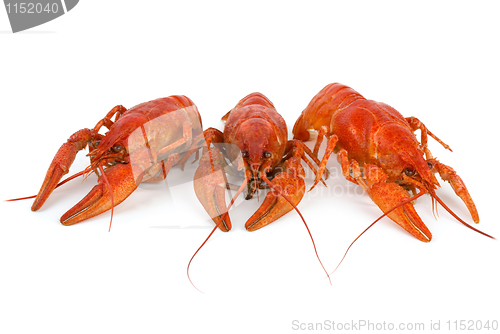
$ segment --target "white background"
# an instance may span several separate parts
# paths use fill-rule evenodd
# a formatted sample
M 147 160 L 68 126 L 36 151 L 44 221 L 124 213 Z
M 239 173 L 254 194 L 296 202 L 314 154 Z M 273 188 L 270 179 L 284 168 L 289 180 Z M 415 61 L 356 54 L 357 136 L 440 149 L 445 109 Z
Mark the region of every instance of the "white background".
M 287 1 L 162 1 L 82 1 L 69 13 L 53 21 L 18 34 L 11 34 L 6 12 L 0 10 L 1 50 L 0 109 L 2 113 L 1 200 L 36 194 L 56 150 L 76 129 L 91 127 L 116 104 L 127 106 L 174 94 L 186 94 L 198 105 L 205 127 L 221 127 L 220 118 L 244 96 L 258 90 L 271 99 L 290 127 L 310 100 L 327 83 L 340 82 L 350 86 L 368 98 L 388 103 L 406 116 L 416 116 L 453 149 L 453 154 L 431 140 L 430 149 L 441 161 L 455 168 L 465 181 L 481 215 L 479 228 L 498 237 L 498 133 L 500 57 L 498 7 L 494 1 L 396 2 Z M 292 212 L 270 226 L 253 233 L 245 232 L 243 224 L 260 203 L 255 199 L 241 204 L 231 212 L 234 228 L 228 233 L 217 232 L 192 262 L 191 277 L 203 294 L 194 289 L 186 277 L 186 265 L 213 225 L 194 196 L 189 183 L 194 171 L 195 165 L 183 172 L 175 168 L 169 178 L 170 189 L 164 183 L 142 186 L 115 210 L 112 231 L 108 233 L 109 213 L 71 227 L 61 226 L 58 218 L 85 195 L 96 182 L 95 176 L 83 183 L 75 181 L 56 191 L 39 212 L 30 212 L 32 201 L 0 202 L 0 333 L 174 333 L 212 330 L 222 333 L 294 333 L 293 320 L 303 323 L 367 321 L 374 323 L 424 323 L 427 330 L 438 321 L 445 332 L 448 320 L 499 320 L 499 244 L 466 228 L 439 207 L 439 219 L 434 220 L 429 197 L 419 199 L 416 208 L 435 236 L 428 245 L 416 240 L 387 218 L 376 225 L 357 242 L 329 284 L 313 252 L 309 237 L 298 215 Z M 333 175 L 327 184 L 308 194 L 299 207 L 308 223 L 326 268 L 333 270 L 351 241 L 381 213 L 365 194 Z M 471 222 L 468 211 L 446 183 L 437 193 L 458 215 Z M 83 152 L 79 155 L 71 172 L 77 172 L 89 164 Z M 332 158 L 329 166 L 334 172 L 338 165 Z

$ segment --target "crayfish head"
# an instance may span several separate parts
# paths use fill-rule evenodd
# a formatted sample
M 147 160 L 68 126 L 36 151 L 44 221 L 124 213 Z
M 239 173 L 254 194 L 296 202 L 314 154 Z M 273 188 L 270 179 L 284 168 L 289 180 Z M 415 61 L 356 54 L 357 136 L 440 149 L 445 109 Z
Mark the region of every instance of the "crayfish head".
M 401 174 L 405 180 L 409 178 L 423 186 L 429 193 L 433 194 L 435 189 L 440 186 L 432 171 L 432 163 L 427 162 L 422 155 L 411 154 L 403 154 L 402 157 L 406 164 L 403 169 Z
M 98 166 L 100 165 L 106 168 L 114 165 L 118 163 L 128 163 L 128 154 L 124 144 L 120 142 L 116 143 L 110 148 L 108 150 L 104 150 L 99 148 L 100 143 L 101 142 L 97 141 L 88 146 L 94 147 L 94 150 L 90 151 L 88 155 L 91 159 L 91 166 L 94 171 L 97 175 L 101 175 L 98 171 Z
M 378 157 L 378 164 L 388 176 L 389 180 L 404 184 L 408 180 L 432 193 L 439 184 L 432 171 L 432 165 L 428 164 L 424 157 L 424 152 L 420 149 L 419 144 L 415 137 L 411 132 L 399 127 L 394 128 L 390 125 L 381 128 L 377 145 Z
M 274 130 L 271 124 L 265 120 L 260 118 L 250 118 L 242 123 L 234 137 L 233 143 L 239 148 L 246 169 L 245 173 L 248 181 L 249 194 L 246 198 L 251 198 L 261 180 L 262 173 L 266 173 L 277 165 L 280 161 L 283 155 L 284 150 L 286 146 L 286 142 L 282 142 Z
M 119 163 L 126 163 L 130 150 L 137 146 L 139 141 L 144 146 L 144 138 L 143 131 L 140 130 L 148 120 L 144 115 L 137 113 L 130 113 L 132 114 L 127 114 L 116 121 L 107 133 L 98 141 L 91 143 L 90 147 L 94 149 L 88 154 L 91 158 L 91 163 L 94 168 L 99 164 L 110 166 Z M 131 138 L 139 138 L 140 140 L 135 139 L 131 141 Z M 130 136 L 134 133 L 138 135 Z
M 237 145 L 240 150 L 246 166 L 252 170 L 250 171 L 257 173 L 263 165 L 270 165 L 274 167 L 281 159 L 286 143 L 281 143 L 271 124 L 265 120 L 260 118 L 251 118 L 242 123 L 235 136 L 233 143 Z
M 406 184 L 410 185 L 412 184 L 420 188 L 425 188 L 428 192 L 432 193 L 436 188 L 440 186 L 432 171 L 432 164 L 428 164 L 423 156 L 414 154 L 407 152 L 399 152 L 399 154 L 382 157 L 380 160 L 383 166 L 390 166 L 383 169 L 387 174 L 389 179 L 402 185 Z

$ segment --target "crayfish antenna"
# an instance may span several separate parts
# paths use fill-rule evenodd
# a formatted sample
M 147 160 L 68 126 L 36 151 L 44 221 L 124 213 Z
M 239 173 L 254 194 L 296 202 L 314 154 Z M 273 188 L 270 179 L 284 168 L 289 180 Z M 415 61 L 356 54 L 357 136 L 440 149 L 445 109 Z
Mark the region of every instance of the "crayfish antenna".
M 3 200 L 6 202 L 17 201 L 28 199 L 36 198 L 38 196 L 36 195 L 31 195 L 33 196 L 24 197 L 12 199 Z
M 307 224 L 303 216 L 294 203 L 276 187 L 275 187 L 265 176 L 261 178 L 275 191 L 287 201 L 293 208 L 298 214 L 302 220 L 306 228 L 312 242 L 315 254 L 322 268 L 327 275 L 331 286 L 332 284 L 331 279 L 319 256 L 313 237 Z
M 433 215 L 436 220 L 440 217 L 439 216 L 437 208 L 437 202 L 435 198 L 431 194 L 432 201 L 431 199 L 432 205 L 432 211 Z
M 436 201 L 447 211 L 456 219 L 461 223 L 470 229 L 476 232 L 492 239 L 496 240 L 496 238 L 480 230 L 475 228 L 467 223 L 455 214 L 436 194 L 431 194 Z
M 208 241 L 215 231 L 222 223 L 226 218 L 230 209 L 234 203 L 236 199 L 242 192 L 246 186 L 247 184 L 247 180 L 246 177 L 243 183 L 238 190 L 235 195 L 231 200 L 230 204 L 228 205 L 227 210 L 222 216 L 220 220 L 213 229 L 207 237 L 203 242 L 198 248 L 192 256 L 188 264 L 187 269 L 187 274 L 189 281 L 193 286 L 195 289 L 202 293 L 204 293 L 204 292 L 197 288 L 195 284 L 192 281 L 190 277 L 189 271 L 190 265 L 196 255 L 206 243 Z
M 341 264 L 344 260 L 348 252 L 355 242 L 376 223 L 384 217 L 386 216 L 394 210 L 401 206 L 405 204 L 410 203 L 425 194 L 427 192 L 421 192 L 408 199 L 403 201 L 390 209 L 378 218 L 372 223 L 362 232 L 353 240 L 347 249 L 343 256 L 341 260 L 336 267 L 330 274 L 331 275 L 339 268 Z
M 102 164 L 100 164 L 98 165 L 99 171 L 100 171 L 104 181 L 106 184 L 109 190 L 111 203 L 111 215 L 109 227 L 108 232 L 110 232 L 111 228 L 114 210 L 114 202 L 113 191 L 107 178 L 103 169 Z
M 190 265 L 192 261 L 196 255 L 210 238 L 215 231 L 219 226 L 219 224 L 217 224 L 212 230 L 208 236 L 203 242 L 192 256 L 189 262 L 188 263 L 187 270 L 187 274 L 189 282 L 190 282 L 195 289 L 202 293 L 204 293 L 204 292 L 197 288 L 195 284 L 192 281 L 190 277 L 189 271 Z
M 88 169 L 90 167 L 87 167 L 87 168 L 73 175 L 58 183 L 54 189 L 55 189 L 72 180 L 80 176 L 84 175 L 89 172 Z M 38 195 L 34 195 L 26 197 L 11 199 L 5 200 L 6 202 L 23 200 L 28 199 L 36 198 L 37 196 Z

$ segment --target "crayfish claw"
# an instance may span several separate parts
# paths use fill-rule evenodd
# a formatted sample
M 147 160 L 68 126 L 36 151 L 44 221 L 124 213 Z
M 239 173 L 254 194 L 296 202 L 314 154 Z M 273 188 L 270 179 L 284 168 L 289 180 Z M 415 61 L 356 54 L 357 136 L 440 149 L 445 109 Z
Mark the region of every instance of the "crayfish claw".
M 60 220 L 62 224 L 67 226 L 75 224 L 98 215 L 109 210 L 122 202 L 137 189 L 137 180 L 135 179 L 131 164 L 117 164 L 105 170 L 106 183 L 102 174 L 98 179 L 98 184 L 79 202 L 64 214 Z
M 459 196 L 467 207 L 470 213 L 472 218 L 475 223 L 479 223 L 479 216 L 475 205 L 463 181 L 453 168 L 434 159 L 430 161 L 435 169 L 440 175 L 443 180 L 448 181 L 453 189 L 457 196 Z
M 387 216 L 419 240 L 425 242 L 429 242 L 432 238 L 432 234 L 419 216 L 411 202 L 415 197 L 411 198 L 406 190 L 396 183 L 386 182 L 387 176 L 382 169 L 375 165 L 369 164 L 364 164 L 364 175 L 362 175 L 359 166 L 355 160 L 351 165 L 353 172 L 355 181 L 364 189 L 373 201 Z
M 432 234 L 420 218 L 413 205 L 409 202 L 410 198 L 408 192 L 398 185 L 394 183 L 379 182 L 381 183 L 373 184 L 369 192 L 370 197 L 389 218 L 395 222 L 420 241 L 429 242 L 432 238 Z
M 303 197 L 305 192 L 305 180 L 304 182 L 305 173 L 303 168 L 300 163 L 300 155 L 298 156 L 293 156 L 284 162 L 283 171 L 278 174 L 269 182 L 266 177 L 262 179 L 270 185 L 270 189 L 260 207 L 246 222 L 245 227 L 248 231 L 254 231 L 263 227 L 273 222 L 287 213 L 293 210 L 299 203 Z
M 59 182 L 64 175 L 68 173 L 69 168 L 63 164 L 53 162 L 49 168 L 47 172 L 43 183 L 39 192 L 32 205 L 31 210 L 36 211 L 41 208 L 52 192 L 56 187 Z
M 223 155 L 216 147 L 212 147 L 200 158 L 200 162 L 194 176 L 194 189 L 197 197 L 214 222 L 222 231 L 226 232 L 230 230 L 232 226 L 228 213 L 228 208 L 225 201 L 225 190 L 227 187 L 227 181 L 224 169 L 227 164 Z
M 70 167 L 74 161 L 78 151 L 84 148 L 87 144 L 96 134 L 96 132 L 90 129 L 83 129 L 76 132 L 69 138 L 67 142 L 62 145 L 54 157 L 49 167 L 42 185 L 32 206 L 31 210 L 35 211 L 42 207 L 63 176 L 68 173 Z

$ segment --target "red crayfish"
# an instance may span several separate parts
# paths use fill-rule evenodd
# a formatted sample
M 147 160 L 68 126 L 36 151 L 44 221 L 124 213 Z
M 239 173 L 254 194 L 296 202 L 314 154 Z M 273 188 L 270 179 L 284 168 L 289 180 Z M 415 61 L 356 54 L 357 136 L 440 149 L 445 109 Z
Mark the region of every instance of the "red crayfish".
M 115 107 L 91 129 L 82 129 L 74 133 L 60 148 L 52 161 L 40 190 L 32 206 L 33 211 L 39 210 L 57 186 L 63 175 L 67 174 L 78 152 L 88 146 L 89 148 L 90 166 L 74 176 L 86 174 L 93 172 L 99 175 L 98 184 L 77 204 L 63 215 L 60 220 L 63 225 L 72 225 L 98 215 L 121 203 L 134 192 L 140 182 L 151 182 L 165 179 L 171 167 L 180 161 L 180 154 L 184 153 L 198 140 L 203 139 L 201 119 L 196 106 L 189 98 L 180 95 L 162 98 L 140 104 L 128 110 L 120 105 Z M 103 126 L 109 130 L 105 135 L 98 133 Z
M 432 235 L 415 210 L 411 202 L 422 195 L 427 193 L 432 196 L 433 200 L 438 202 L 458 220 L 475 231 L 491 237 L 467 224 L 453 213 L 437 195 L 435 191 L 439 184 L 434 174 L 438 173 L 442 179 L 449 182 L 457 195 L 464 201 L 475 223 L 479 223 L 479 216 L 473 201 L 463 181 L 453 169 L 434 158 L 427 146 L 428 136 L 432 137 L 445 148 L 451 150 L 448 146 L 426 128 L 422 122 L 414 117 L 404 117 L 397 111 L 386 104 L 366 99 L 351 88 L 336 82 L 325 87 L 314 97 L 295 123 L 293 130 L 294 139 L 308 140 L 310 135 L 307 130 L 313 129 L 319 132 L 313 153 L 316 157 L 324 136 L 328 138 L 327 147 L 319 168 L 314 186 L 317 184 L 325 168 L 330 155 L 336 153 L 345 178 L 361 186 L 385 214 L 419 240 L 426 242 L 431 241 Z M 414 133 L 418 129 L 421 133 L 420 143 Z
M 215 128 L 210 128 L 204 131 L 207 145 L 194 179 L 194 187 L 199 200 L 221 230 L 226 231 L 231 230 L 231 225 L 223 195 L 218 192 L 224 189 L 228 183 L 223 169 L 227 166 L 224 156 L 234 163 L 229 169 L 234 171 L 240 169 L 244 169 L 244 181 L 235 197 L 246 187 L 247 189 L 246 199 L 251 199 L 260 189 L 271 188 L 262 204 L 255 214 L 250 217 L 245 225 L 247 230 L 252 231 L 264 227 L 295 208 L 301 200 L 305 192 L 305 173 L 301 163 L 301 159 L 305 161 L 316 174 L 316 170 L 304 153 L 309 153 L 312 157 L 312 152 L 300 141 L 288 141 L 287 127 L 283 118 L 278 114 L 270 100 L 260 93 L 252 93 L 244 98 L 229 112 L 221 119 L 226 122 L 223 133 Z M 215 171 L 221 171 L 214 177 L 212 176 Z M 313 156 L 319 166 L 320 160 Z
M 319 166 L 320 162 L 302 142 L 294 140 L 287 140 L 288 135 L 286 123 L 269 99 L 260 93 L 252 93 L 245 97 L 229 112 L 221 120 L 226 121 L 223 133 L 213 127 L 205 130 L 206 145 L 194 178 L 194 188 L 198 198 L 216 225 L 212 232 L 196 252 L 194 256 L 218 227 L 226 233 L 232 227 L 228 211 L 237 196 L 246 188 L 246 199 L 250 199 L 261 189 L 270 189 L 260 207 L 246 222 L 245 227 L 248 231 L 255 231 L 275 221 L 293 209 L 300 215 L 312 239 L 311 233 L 297 207 L 305 192 L 305 172 L 300 160 L 305 161 L 315 174 L 317 171 L 305 154 L 308 153 Z M 229 207 L 226 205 L 224 192 L 226 188 L 231 188 L 226 177 L 226 171 L 235 174 L 243 168 L 244 181 L 233 198 Z M 226 159 L 233 163 L 229 166 Z M 313 240 L 313 245 L 317 256 L 316 248 Z

